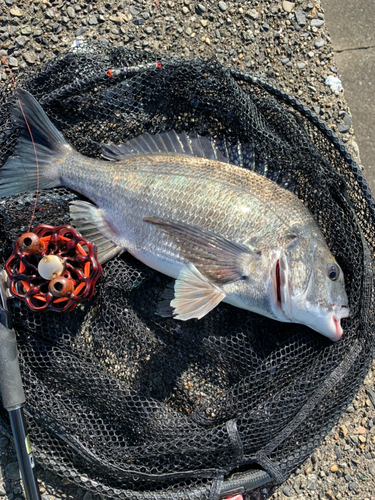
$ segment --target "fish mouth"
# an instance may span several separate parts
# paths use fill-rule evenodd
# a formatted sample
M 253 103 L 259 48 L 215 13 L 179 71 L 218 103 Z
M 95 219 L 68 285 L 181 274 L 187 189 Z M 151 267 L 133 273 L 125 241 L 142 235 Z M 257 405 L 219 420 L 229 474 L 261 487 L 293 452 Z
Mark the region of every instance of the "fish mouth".
M 349 308 L 347 306 L 334 304 L 331 311 L 325 315 L 319 315 L 315 317 L 315 320 L 308 325 L 315 330 L 328 338 L 334 342 L 336 342 L 342 338 L 343 330 L 340 322 L 342 318 L 347 318 L 350 314 Z
M 334 304 L 329 311 L 324 311 L 317 309 L 309 311 L 305 311 L 296 318 L 296 322 L 304 324 L 317 332 L 330 339 L 331 341 L 336 342 L 340 340 L 343 333 L 343 329 L 340 322 L 342 318 L 346 318 L 349 316 L 350 312 L 348 307 L 343 305 L 336 305 Z
M 338 305 L 334 304 L 333 309 L 332 318 L 333 328 L 331 328 L 332 336 L 328 337 L 335 341 L 339 341 L 342 336 L 343 330 L 339 321 L 343 318 L 347 318 L 350 314 L 350 309 L 346 306 Z
M 343 331 L 343 330 L 340 323 L 340 319 L 333 315 L 332 318 L 334 326 L 334 328 L 336 333 L 332 338 L 333 341 L 337 341 L 341 338 Z

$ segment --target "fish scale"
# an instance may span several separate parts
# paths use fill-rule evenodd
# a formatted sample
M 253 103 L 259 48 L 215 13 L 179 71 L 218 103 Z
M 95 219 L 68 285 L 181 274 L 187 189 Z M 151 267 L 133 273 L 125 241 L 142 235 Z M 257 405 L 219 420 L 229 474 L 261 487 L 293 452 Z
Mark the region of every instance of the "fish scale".
M 185 162 L 186 158 L 143 158 L 135 157 L 125 162 L 117 167 L 116 173 L 101 162 L 83 157 L 79 171 L 86 172 L 85 176 L 72 175 L 69 170 L 64 168 L 61 175 L 65 186 L 77 189 L 95 202 L 98 197 L 98 190 L 102 191 L 111 187 L 111 197 L 115 205 L 125 199 L 128 208 L 134 198 L 139 197 L 139 204 L 150 203 L 151 211 L 158 204 L 169 210 L 178 209 L 185 210 L 189 222 L 209 210 L 221 216 L 220 224 L 225 224 L 225 217 L 229 217 L 233 213 L 229 225 L 238 220 L 244 219 L 243 213 L 239 207 L 239 194 L 244 201 L 240 203 L 249 207 L 249 214 L 247 220 L 247 232 L 251 226 L 264 229 L 265 224 L 272 225 L 274 229 L 282 228 L 289 229 L 295 224 L 299 225 L 301 221 L 301 215 L 295 211 L 296 216 L 293 220 L 293 206 L 283 200 L 281 205 L 276 198 L 273 204 L 273 211 L 279 213 L 286 212 L 282 205 L 287 205 L 289 215 L 287 224 L 278 215 L 274 220 L 264 217 L 264 213 L 271 208 L 270 201 L 261 200 L 257 197 L 251 198 L 252 192 L 247 190 L 243 185 L 232 190 L 223 179 L 212 179 L 211 171 L 217 169 L 217 163 L 208 160 L 200 159 L 203 164 L 197 167 L 197 175 L 192 175 L 194 165 L 190 165 L 186 173 L 183 168 L 176 170 L 174 162 Z M 271 184 L 266 197 L 273 195 L 273 183 L 267 179 L 251 172 L 246 170 L 247 177 L 252 177 L 255 184 Z M 152 172 L 155 161 L 162 162 L 162 172 Z M 118 169 L 122 169 L 115 186 L 111 181 L 113 177 L 118 175 Z M 313 221 L 311 217 L 306 210 L 304 223 Z M 137 162 L 148 171 L 147 175 L 136 167 Z M 221 171 L 232 166 L 225 164 L 220 164 Z M 209 205 L 211 198 L 219 195 L 218 199 L 212 198 L 213 206 Z M 194 204 L 196 208 L 195 213 L 190 210 Z M 182 188 L 190 190 L 179 193 Z M 217 220 L 213 220 L 211 224 L 218 224 Z M 94 179 L 101 179 L 100 184 Z M 158 185 L 154 176 L 158 177 Z M 166 166 L 172 167 L 167 171 Z M 130 209 L 137 209 L 136 205 Z M 178 192 L 179 197 L 175 199 Z

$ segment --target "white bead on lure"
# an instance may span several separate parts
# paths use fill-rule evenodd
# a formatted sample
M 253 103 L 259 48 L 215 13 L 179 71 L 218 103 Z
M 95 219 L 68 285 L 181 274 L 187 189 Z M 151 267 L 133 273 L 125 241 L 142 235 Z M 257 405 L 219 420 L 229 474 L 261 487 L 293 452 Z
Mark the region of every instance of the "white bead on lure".
M 254 172 L 231 164 L 215 144 L 207 138 L 186 136 L 173 131 L 153 136 L 145 134 L 118 146 L 105 144 L 102 148 L 104 161 L 83 156 L 72 148 L 51 122 L 35 99 L 26 91 L 19 89 L 18 96 L 35 140 L 39 166 L 39 184 L 42 189 L 63 186 L 77 191 L 94 202 L 75 201 L 71 205 L 72 222 L 84 236 L 96 244 L 101 264 L 125 249 L 146 265 L 176 279 L 173 298 L 160 304 L 158 314 L 184 320 L 203 317 L 222 301 L 279 321 L 304 324 L 336 342 L 343 332 L 340 320 L 349 316 L 348 300 L 345 289 L 343 272 L 330 251 L 319 228 L 308 210 L 296 196 L 265 177 Z M 36 170 L 34 150 L 18 105 L 13 111 L 13 117 L 23 130 L 13 155 L 1 170 L 0 197 L 10 196 L 36 188 Z

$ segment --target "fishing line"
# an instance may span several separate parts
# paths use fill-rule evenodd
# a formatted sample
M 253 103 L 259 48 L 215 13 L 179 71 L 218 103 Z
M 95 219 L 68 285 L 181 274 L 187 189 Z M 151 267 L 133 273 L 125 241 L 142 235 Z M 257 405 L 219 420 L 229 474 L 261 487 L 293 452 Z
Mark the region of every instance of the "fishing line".
M 17 100 L 24 120 L 29 133 L 34 151 L 36 166 L 37 179 L 36 192 L 35 201 L 28 229 L 30 233 L 32 223 L 36 210 L 37 203 L 39 191 L 39 166 L 36 149 L 31 130 L 26 117 L 24 113 L 20 99 L 17 97 Z M 11 69 L 9 65 L 4 56 L 2 56 L 1 59 L 2 64 L 6 65 L 9 71 L 12 81 L 16 96 L 17 96 L 17 89 L 16 83 Z

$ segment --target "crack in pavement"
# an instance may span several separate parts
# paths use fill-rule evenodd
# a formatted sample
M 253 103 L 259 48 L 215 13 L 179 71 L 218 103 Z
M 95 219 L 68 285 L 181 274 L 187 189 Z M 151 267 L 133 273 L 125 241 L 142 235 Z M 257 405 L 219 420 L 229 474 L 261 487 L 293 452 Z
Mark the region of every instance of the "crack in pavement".
M 336 50 L 335 51 L 336 53 L 340 53 L 344 52 L 360 50 L 365 50 L 375 48 L 375 45 L 370 45 L 368 46 L 363 46 L 351 48 L 347 48 Z

